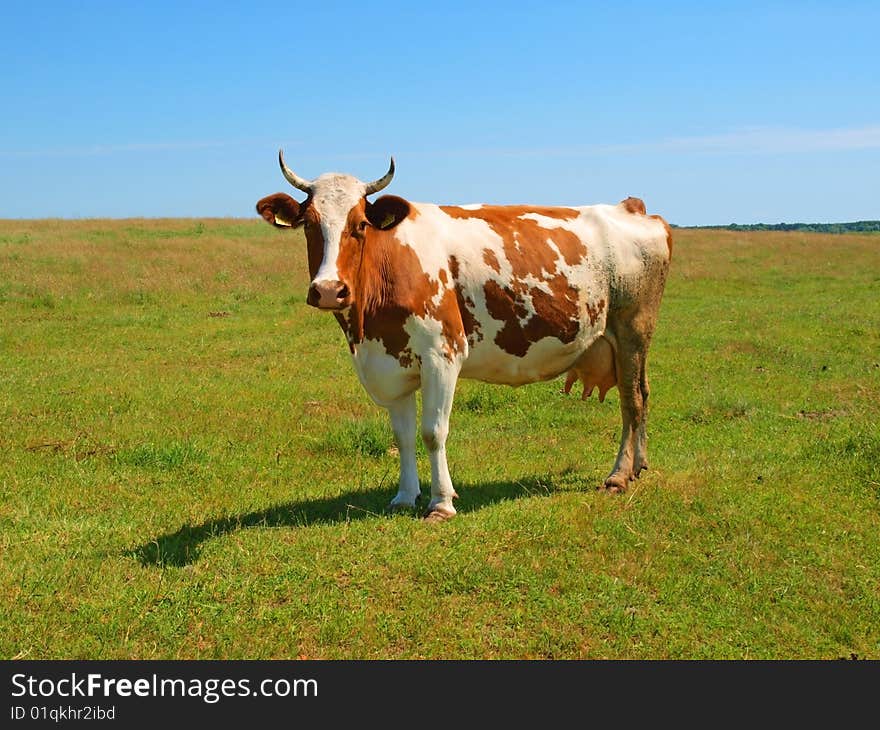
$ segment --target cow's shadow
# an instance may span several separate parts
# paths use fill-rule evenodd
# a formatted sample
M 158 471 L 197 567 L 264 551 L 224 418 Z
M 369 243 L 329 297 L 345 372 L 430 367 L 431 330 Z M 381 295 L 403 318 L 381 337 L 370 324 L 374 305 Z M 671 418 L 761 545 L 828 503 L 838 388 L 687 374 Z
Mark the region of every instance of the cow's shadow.
M 341 523 L 367 519 L 384 519 L 388 518 L 387 505 L 393 493 L 385 488 L 369 491 L 350 491 L 335 497 L 302 500 L 273 505 L 265 509 L 208 520 L 196 525 L 183 525 L 178 530 L 161 535 L 141 545 L 126 551 L 126 555 L 134 557 L 144 566 L 186 566 L 198 560 L 203 542 L 235 531 L 252 528 L 303 528 L 315 525 Z M 570 470 L 553 474 L 528 477 L 516 480 L 471 484 L 461 483 L 459 491 L 467 497 L 457 501 L 456 506 L 461 515 L 501 502 L 530 497 L 547 496 L 556 491 L 559 480 L 566 476 Z M 423 484 L 421 508 L 427 504 L 427 488 Z

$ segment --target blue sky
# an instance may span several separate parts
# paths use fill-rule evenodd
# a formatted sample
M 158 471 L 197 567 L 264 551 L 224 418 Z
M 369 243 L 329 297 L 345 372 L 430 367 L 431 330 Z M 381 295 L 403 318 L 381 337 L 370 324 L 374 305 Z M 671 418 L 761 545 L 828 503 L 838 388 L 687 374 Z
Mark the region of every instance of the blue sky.
M 271 3 L 115 2 L 4 3 L 4 39 L 0 51 L 0 217 L 253 216 L 255 200 L 276 190 L 291 190 L 278 171 L 276 150 L 283 145 L 289 166 L 305 177 L 338 170 L 369 180 L 384 174 L 391 153 L 399 170 L 389 191 L 416 201 L 566 204 L 613 202 L 632 194 L 644 198 L 649 209 L 680 225 L 794 221 L 842 221 L 880 218 L 880 98 L 879 3 L 517 3 L 275 2 Z

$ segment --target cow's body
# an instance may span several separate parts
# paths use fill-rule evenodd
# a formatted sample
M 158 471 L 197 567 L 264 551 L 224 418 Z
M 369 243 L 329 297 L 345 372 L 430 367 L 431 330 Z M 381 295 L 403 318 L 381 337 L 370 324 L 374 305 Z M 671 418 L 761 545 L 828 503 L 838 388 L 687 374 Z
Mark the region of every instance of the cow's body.
M 620 386 L 623 432 L 617 461 L 605 487 L 620 491 L 647 466 L 645 423 L 648 392 L 646 357 L 667 273 L 672 245 L 669 228 L 661 218 L 646 215 L 643 203 L 631 197 L 620 204 L 577 207 L 499 206 L 444 206 L 411 203 L 392 196 L 369 203 L 353 177 L 335 175 L 318 178 L 309 189 L 310 197 L 301 207 L 282 193 L 262 199 L 256 206 L 265 219 L 281 226 L 291 224 L 291 203 L 305 224 L 313 282 L 309 302 L 333 310 L 345 333 L 358 377 L 374 402 L 388 409 L 401 457 L 400 486 L 392 506 L 414 505 L 420 493 L 415 458 L 416 390 L 422 388 L 422 434 L 432 465 L 430 517 L 453 516 L 455 495 L 446 464 L 445 444 L 456 381 L 460 377 L 516 386 L 568 374 L 565 389 L 581 379 L 585 396 L 598 387 L 600 398 L 614 385 Z

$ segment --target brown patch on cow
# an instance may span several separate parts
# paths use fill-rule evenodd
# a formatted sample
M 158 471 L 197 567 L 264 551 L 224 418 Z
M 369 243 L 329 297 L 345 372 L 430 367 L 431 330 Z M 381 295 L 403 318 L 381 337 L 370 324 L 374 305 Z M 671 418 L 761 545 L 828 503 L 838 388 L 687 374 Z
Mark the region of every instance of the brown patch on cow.
M 520 206 L 486 206 L 472 211 L 444 205 L 442 210 L 451 217 L 461 219 L 477 219 L 485 221 L 502 240 L 505 256 L 512 268 L 512 279 L 503 285 L 495 280 L 486 281 L 484 288 L 487 308 L 491 317 L 504 323 L 495 338 L 496 344 L 504 351 L 519 357 L 525 356 L 531 344 L 551 335 L 566 343 L 573 342 L 579 329 L 578 290 L 571 286 L 557 264 L 559 256 L 570 266 L 580 263 L 587 254 L 587 247 L 576 234 L 564 228 L 544 228 L 534 219 L 520 217 L 529 213 L 560 220 L 574 220 L 580 213 L 575 209 Z M 501 266 L 494 253 L 486 249 L 483 253 L 484 260 L 497 274 Z M 529 278 L 539 279 L 550 291 L 524 283 Z
M 601 299 L 592 307 L 588 301 L 586 304 L 587 313 L 590 319 L 591 326 L 595 326 L 596 322 L 601 314 L 605 310 L 606 303 L 604 299 Z
M 505 323 L 495 337 L 495 343 L 504 351 L 519 357 L 525 356 L 531 344 L 526 338 L 519 320 L 516 314 L 516 294 L 508 287 L 502 288 L 495 280 L 488 280 L 484 286 L 487 308 L 491 317 Z
M 377 213 L 375 206 L 381 201 L 388 203 L 390 211 L 400 213 L 405 205 L 409 211 L 413 208 L 402 199 L 386 196 L 371 208 L 365 199 L 350 210 L 343 232 L 337 264 L 340 278 L 352 288 L 354 296 L 347 318 L 337 316 L 352 349 L 366 339 L 380 341 L 388 354 L 398 360 L 402 367 L 411 367 L 418 358 L 409 346 L 410 337 L 405 328 L 409 316 L 437 319 L 441 324 L 445 356 L 451 359 L 466 348 L 466 334 L 455 291 L 446 287 L 449 275 L 442 269 L 436 280 L 423 271 L 418 256 L 413 248 L 397 238 L 394 231 L 374 226 L 361 227 L 362 220 L 369 220 L 368 213 Z
M 308 264 L 309 264 L 310 279 L 313 280 L 320 267 L 324 254 L 324 244 L 323 235 L 320 226 L 320 215 L 313 205 L 303 205 L 303 211 L 304 229 L 307 245 Z
M 646 215 L 646 208 L 644 202 L 639 198 L 630 196 L 618 204 L 625 209 L 628 213 Z
M 529 213 L 558 220 L 575 220 L 579 215 L 579 211 L 569 208 L 518 206 L 486 206 L 471 211 L 452 206 L 441 206 L 441 210 L 451 217 L 461 219 L 477 219 L 485 221 L 502 239 L 505 255 L 512 268 L 514 277 L 519 279 L 529 275 L 544 279 L 542 272 L 546 271 L 551 276 L 556 273 L 557 254 L 547 242 L 552 241 L 568 266 L 578 264 L 587 254 L 586 246 L 576 234 L 564 228 L 544 228 L 536 220 L 520 217 Z
M 483 340 L 483 335 L 481 326 L 473 313 L 475 307 L 475 303 L 471 297 L 463 295 L 461 286 L 456 284 L 455 292 L 465 333 L 469 343 L 474 344 Z
M 535 313 L 527 322 L 524 328 L 525 335 L 530 342 L 536 342 L 545 337 L 552 336 L 565 343 L 570 343 L 575 339 L 580 327 L 578 315 L 578 290 L 569 284 L 566 278 L 560 274 L 548 282 L 551 292 L 550 294 L 539 288 L 532 288 L 530 292 Z
M 483 249 L 483 258 L 486 264 L 496 272 L 496 273 L 500 273 L 501 269 L 500 264 L 495 253 L 490 249 Z
M 472 298 L 464 293 L 459 280 L 460 265 L 455 255 L 449 257 L 448 262 L 449 269 L 454 283 L 454 290 L 466 338 L 471 345 L 483 340 L 481 325 L 474 315 L 475 303 Z
M 490 315 L 494 319 L 504 321 L 517 318 L 515 312 L 515 294 L 511 289 L 506 287 L 502 288 L 500 284 L 494 280 L 488 280 L 484 286 L 484 290 L 486 297 L 486 304 Z
M 599 337 L 580 357 L 567 375 L 564 392 L 569 393 L 573 384 L 579 379 L 583 384 L 582 401 L 590 396 L 593 390 L 598 387 L 600 403 L 603 401 L 608 390 L 617 384 L 617 377 L 613 350 L 609 341 L 604 337 Z
M 546 282 L 552 292 L 536 287 L 530 289 L 520 282 L 514 282 L 513 286 L 502 286 L 494 280 L 488 280 L 484 286 L 487 308 L 491 317 L 504 323 L 495 340 L 496 344 L 507 353 L 519 357 L 525 356 L 531 344 L 547 337 L 554 337 L 565 343 L 573 342 L 579 330 L 578 307 L 578 292 L 561 274 Z M 534 313 L 530 317 L 525 298 L 528 294 Z
M 452 289 L 446 289 L 433 315 L 437 319 L 441 322 L 442 332 L 444 343 L 444 354 L 448 360 L 452 361 L 456 355 L 464 353 L 467 343 L 466 334 L 460 309 L 458 304 L 456 292 Z
M 431 308 L 431 300 L 440 287 L 422 271 L 415 252 L 408 246 L 399 246 L 392 267 L 372 267 L 365 261 L 366 272 L 361 278 L 360 298 L 356 293 L 356 300 L 359 304 L 355 308 L 359 314 L 358 342 L 364 339 L 381 340 L 388 354 L 400 360 L 402 354 L 411 364 L 411 352 L 409 348 L 409 335 L 405 329 L 405 324 L 410 315 L 425 317 L 429 315 Z M 378 271 L 385 271 L 382 275 L 376 277 Z
M 658 220 L 662 223 L 666 230 L 667 238 L 667 244 L 669 255 L 670 261 L 672 256 L 673 244 L 673 239 L 671 227 L 663 217 L 659 215 L 651 215 L 650 217 L 654 219 Z

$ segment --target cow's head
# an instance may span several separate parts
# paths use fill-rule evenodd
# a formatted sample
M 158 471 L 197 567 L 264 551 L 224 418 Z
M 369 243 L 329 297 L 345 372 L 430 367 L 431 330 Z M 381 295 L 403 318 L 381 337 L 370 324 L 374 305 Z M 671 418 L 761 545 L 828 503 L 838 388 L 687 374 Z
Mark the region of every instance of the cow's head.
M 300 203 L 284 193 L 277 193 L 258 200 L 257 212 L 272 225 L 284 228 L 304 227 L 311 280 L 307 298 L 308 304 L 324 310 L 343 310 L 354 303 L 365 250 L 374 231 L 391 229 L 407 216 L 409 205 L 402 199 L 387 195 L 371 204 L 366 197 L 383 189 L 391 182 L 395 170 L 393 157 L 387 174 L 373 182 L 365 183 L 347 174 L 326 173 L 311 181 L 301 178 L 286 166 L 280 150 L 279 161 L 283 175 L 293 186 L 307 194 L 306 200 Z

